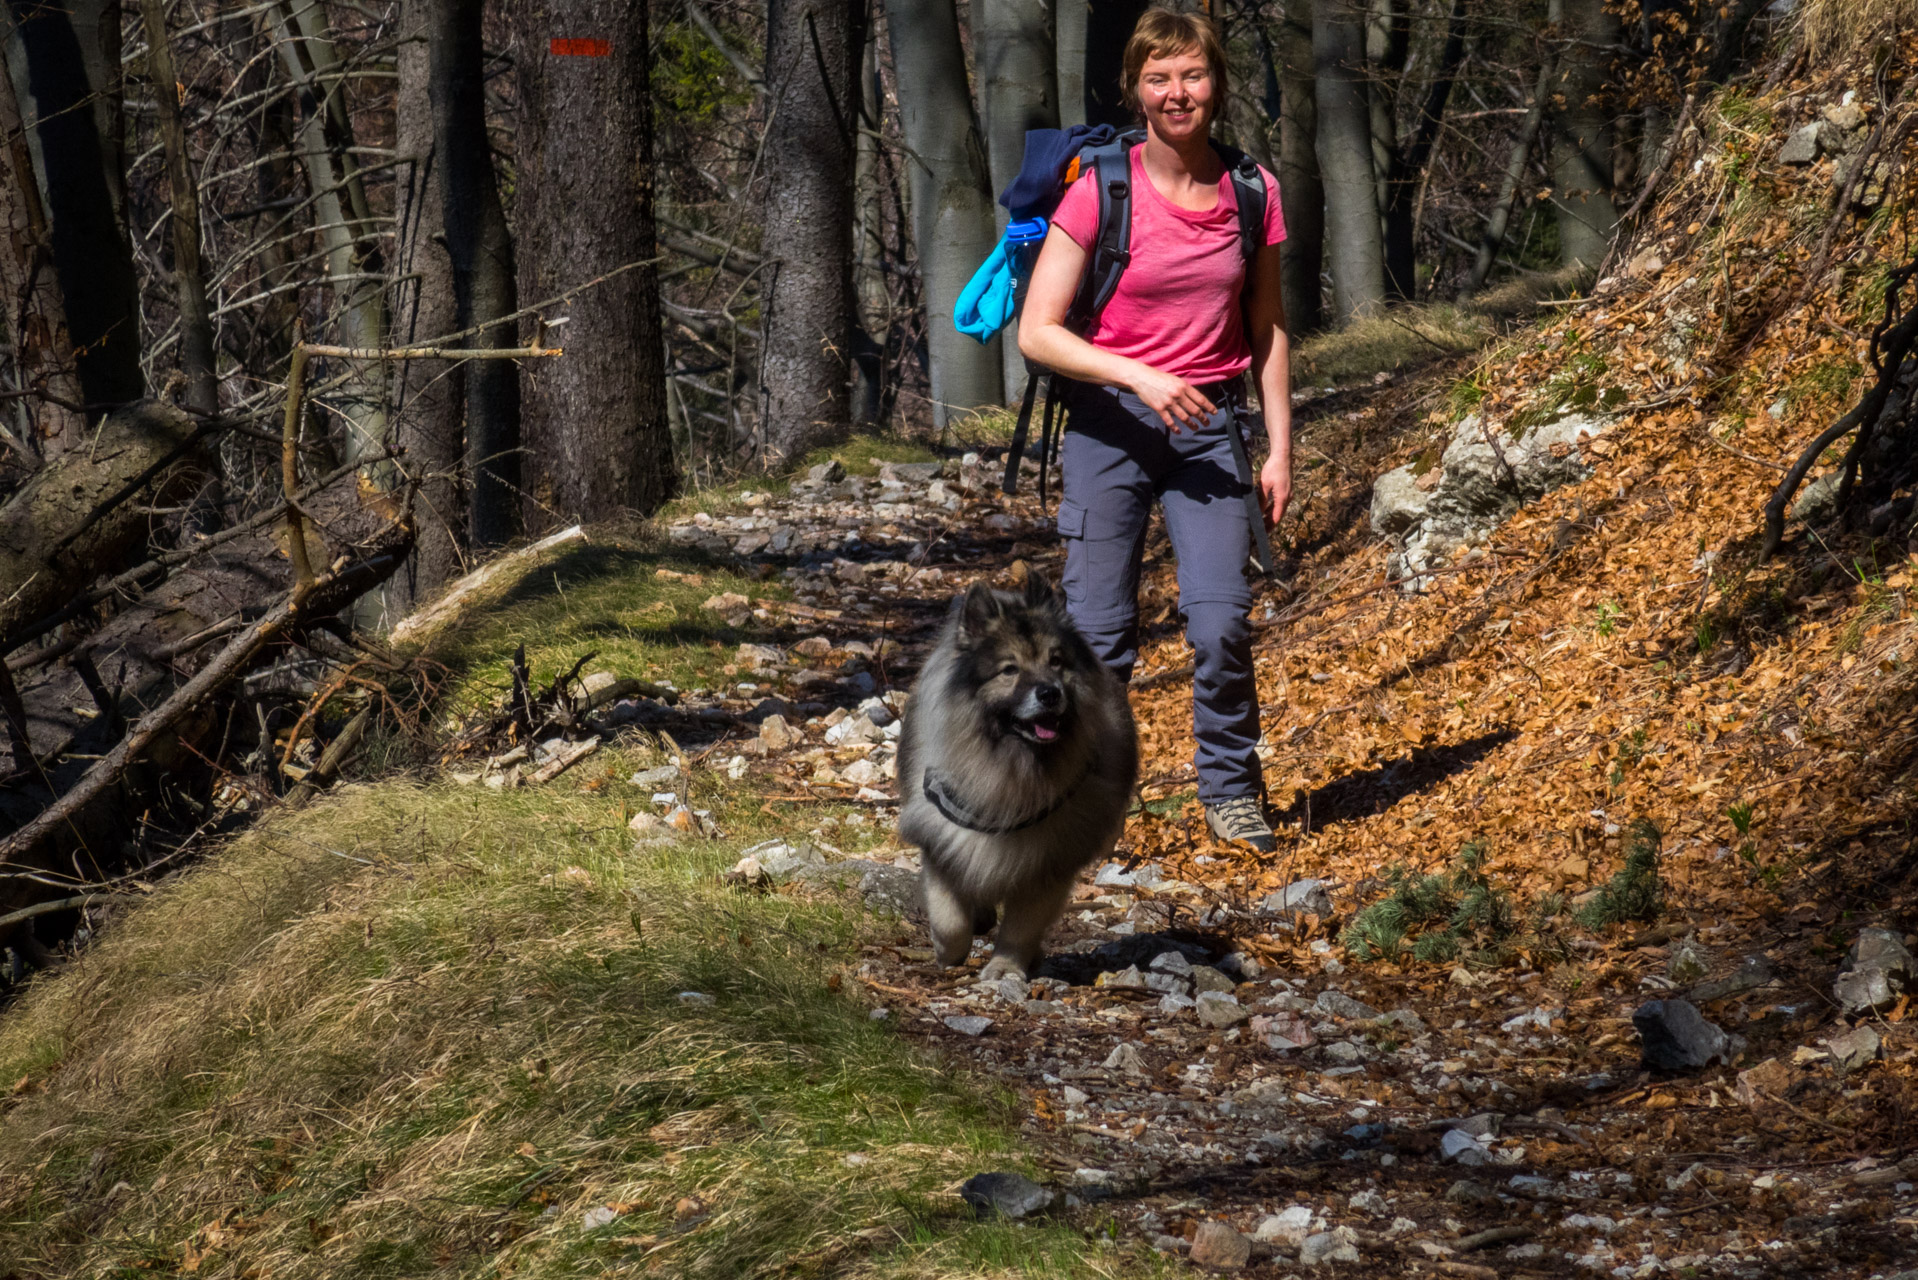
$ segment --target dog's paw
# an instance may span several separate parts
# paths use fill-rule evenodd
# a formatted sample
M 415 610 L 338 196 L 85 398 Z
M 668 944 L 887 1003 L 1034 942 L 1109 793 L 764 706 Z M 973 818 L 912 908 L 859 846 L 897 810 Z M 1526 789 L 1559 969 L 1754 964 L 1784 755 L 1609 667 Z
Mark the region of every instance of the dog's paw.
M 983 968 L 978 979 L 979 983 L 993 983 L 1007 977 L 1013 977 L 1023 981 L 1027 979 L 1028 975 L 1024 967 L 1010 957 L 994 956 Z

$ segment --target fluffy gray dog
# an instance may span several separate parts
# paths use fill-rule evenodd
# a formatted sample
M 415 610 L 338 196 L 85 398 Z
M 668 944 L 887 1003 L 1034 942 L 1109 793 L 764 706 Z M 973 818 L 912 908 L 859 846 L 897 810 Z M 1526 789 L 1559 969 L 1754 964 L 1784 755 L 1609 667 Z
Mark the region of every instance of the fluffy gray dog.
M 1021 595 L 974 585 L 959 602 L 907 705 L 899 753 L 900 835 L 922 850 L 922 883 L 936 957 L 948 967 L 965 961 L 974 935 L 990 930 L 1003 906 L 994 953 L 981 980 L 1030 973 L 1040 957 L 1045 933 L 1062 911 L 1078 871 L 1111 851 L 1123 827 L 1137 772 L 1137 736 L 1126 695 L 1118 679 L 1095 658 L 1046 580 L 1033 573 Z

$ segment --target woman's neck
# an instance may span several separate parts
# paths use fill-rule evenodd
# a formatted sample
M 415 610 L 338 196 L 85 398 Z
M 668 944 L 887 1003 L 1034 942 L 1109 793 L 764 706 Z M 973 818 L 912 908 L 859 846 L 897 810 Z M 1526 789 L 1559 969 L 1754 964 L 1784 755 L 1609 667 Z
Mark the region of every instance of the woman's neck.
M 1167 179 L 1183 179 L 1198 185 L 1216 185 L 1223 173 L 1223 166 L 1207 135 L 1197 135 L 1175 143 L 1163 138 L 1148 126 L 1142 158 L 1150 171 Z

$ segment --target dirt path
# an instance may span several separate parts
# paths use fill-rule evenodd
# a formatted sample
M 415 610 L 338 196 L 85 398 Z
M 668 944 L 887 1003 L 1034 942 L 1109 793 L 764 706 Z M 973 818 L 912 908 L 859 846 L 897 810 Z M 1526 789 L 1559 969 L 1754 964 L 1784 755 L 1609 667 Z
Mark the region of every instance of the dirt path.
M 1850 1076 L 1814 1034 L 1830 1015 L 1829 971 L 1766 956 L 1784 933 L 1714 925 L 1576 941 L 1556 964 L 1515 956 L 1507 968 L 1360 965 L 1336 941 L 1336 925 L 1385 886 L 1344 882 L 1297 853 L 1311 810 L 1294 808 L 1276 861 L 1211 846 L 1193 815 L 1180 717 L 1189 697 L 1172 630 L 1169 555 L 1152 548 L 1144 690 L 1146 800 L 1116 858 L 1080 889 L 1037 980 L 988 988 L 934 967 L 912 905 L 914 859 L 838 861 L 831 822 L 755 853 L 747 875 L 857 886 L 879 909 L 904 911 L 893 944 L 873 948 L 857 977 L 905 1034 L 1004 1079 L 1028 1104 L 1028 1131 L 1090 1222 L 1105 1215 L 1166 1251 L 1271 1275 L 1338 1261 L 1376 1275 L 1887 1275 L 1918 1262 L 1918 1161 L 1908 1161 L 1903 1076 L 1915 1045 L 1904 1023 L 1879 1023 L 1885 1065 Z M 1056 575 L 1058 551 L 1034 494 L 1003 500 L 988 464 L 884 467 L 879 482 L 830 476 L 672 532 L 717 552 L 781 556 L 797 605 L 764 607 L 786 643 L 740 650 L 740 684 L 704 712 L 764 726 L 745 751 L 721 745 L 708 762 L 759 782 L 772 804 L 857 796 L 882 829 L 893 821 L 887 689 L 906 689 L 952 595 L 980 577 L 1003 581 L 1033 567 Z M 1667 1075 L 1645 1070 L 1632 1014 L 1643 1002 L 1688 991 L 1708 1014 L 1751 1040 L 1738 1063 Z M 1417 798 L 1515 735 L 1453 745 L 1450 760 L 1389 779 L 1394 798 Z M 1284 744 L 1317 726 L 1299 712 L 1267 730 Z M 1285 911 L 1266 891 L 1317 876 Z M 1328 524 L 1355 506 L 1329 489 L 1321 505 Z M 1255 618 L 1299 598 L 1274 587 Z M 1321 803 L 1320 827 L 1341 820 L 1336 806 Z M 1332 560 L 1310 566 L 1337 588 Z M 1684 957 L 1675 944 L 1686 931 L 1700 935 Z M 1279 658 L 1268 633 L 1261 668 Z

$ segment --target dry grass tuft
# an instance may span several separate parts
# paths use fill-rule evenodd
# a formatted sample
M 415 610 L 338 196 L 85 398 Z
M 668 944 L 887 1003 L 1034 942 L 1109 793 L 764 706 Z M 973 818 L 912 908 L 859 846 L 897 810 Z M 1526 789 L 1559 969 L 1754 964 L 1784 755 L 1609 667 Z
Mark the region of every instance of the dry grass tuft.
M 730 840 L 635 850 L 624 818 L 647 799 L 623 779 L 657 757 L 638 746 L 607 752 L 550 787 L 509 792 L 395 780 L 346 788 L 298 814 L 275 814 L 157 894 L 63 972 L 41 978 L 1 1020 L 0 1172 L 0 1274 L 57 1276 L 195 1272 L 207 1276 L 573 1275 L 619 1269 L 692 1278 L 819 1272 L 858 1276 L 1091 1275 L 1086 1239 L 1066 1226 L 1014 1230 L 970 1223 L 951 1188 L 980 1168 L 1025 1166 L 1013 1111 L 871 1021 L 857 981 L 827 982 L 857 967 L 862 942 L 893 927 L 827 903 L 735 893 L 716 882 L 741 845 L 777 831 L 755 801 L 702 774 L 697 801 L 716 808 Z M 1102 1274 L 1138 1273 L 1123 1256 L 1101 1253 Z M 681 1002 L 687 990 L 714 996 L 711 1006 Z
M 1810 51 L 1819 56 L 1842 55 L 1856 51 L 1881 38 L 1903 36 L 1918 24 L 1918 0 L 1802 0 L 1800 10 L 1805 38 Z

